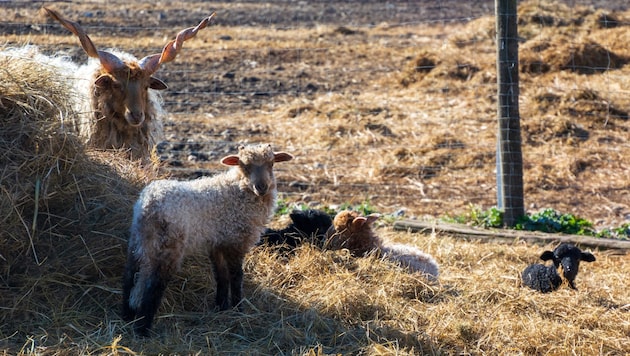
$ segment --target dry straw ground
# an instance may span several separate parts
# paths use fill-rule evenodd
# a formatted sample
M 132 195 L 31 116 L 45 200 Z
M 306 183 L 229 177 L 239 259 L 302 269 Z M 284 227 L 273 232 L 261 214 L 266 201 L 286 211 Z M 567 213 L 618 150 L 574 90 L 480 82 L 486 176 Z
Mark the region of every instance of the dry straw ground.
M 245 300 L 240 311 L 216 312 L 212 306 L 214 287 L 206 257 L 191 257 L 168 289 L 151 339 L 138 339 L 118 316 L 120 286 L 131 206 L 141 186 L 162 173 L 144 170 L 107 152 L 86 152 L 71 135 L 63 134 L 57 118 L 73 114 L 65 104 L 63 83 L 55 80 L 54 74 L 21 63 L 0 63 L 0 188 L 0 347 L 5 354 L 338 354 L 589 354 L 622 355 L 630 353 L 630 257 L 617 251 L 594 250 L 597 262 L 583 265 L 577 279 L 578 292 L 565 287 L 546 296 L 520 287 L 519 272 L 552 245 L 497 244 L 463 241 L 441 233 L 422 235 L 394 231 L 385 224 L 377 232 L 396 241 L 414 244 L 435 257 L 442 267 L 439 284 L 432 284 L 375 258 L 355 259 L 343 252 L 323 252 L 308 244 L 287 256 L 267 247 L 254 250 L 246 261 Z M 287 28 L 270 26 L 276 19 L 255 23 L 246 15 L 258 11 L 277 18 L 291 12 L 273 12 L 283 6 L 272 3 L 218 3 L 211 7 L 226 19 L 185 46 L 189 52 L 161 74 L 173 91 L 165 94 L 174 119 L 169 125 L 170 141 L 213 140 L 208 162 L 183 161 L 185 168 L 218 169 L 215 160 L 240 141 L 268 141 L 297 155 L 295 166 L 279 172 L 286 200 L 337 204 L 370 198 L 376 208 L 386 213 L 403 206 L 414 216 L 464 213 L 470 204 L 492 205 L 494 177 L 487 172 L 494 159 L 494 55 L 492 16 L 465 23 L 406 23 L 393 25 L 376 20 L 373 27 L 340 26 L 341 22 L 313 25 L 313 18 L 296 16 Z M 603 224 L 621 222 L 628 211 L 628 128 L 630 65 L 630 14 L 537 1 L 520 3 L 522 106 L 527 202 L 578 214 Z M 102 32 L 92 37 L 100 44 L 153 53 L 164 41 L 151 30 L 137 28 L 132 37 L 116 26 L 139 23 L 155 11 L 149 3 L 135 2 L 106 7 L 99 2 L 55 4 L 58 9 L 75 18 L 90 10 L 95 15 L 84 20 Z M 75 38 L 58 28 L 25 30 L 5 22 L 7 44 L 33 43 L 83 59 Z M 161 3 L 164 20 L 178 29 L 196 22 L 208 6 L 191 6 L 184 16 L 174 3 Z M 0 8 L 2 19 L 23 19 L 25 23 L 45 23 L 34 5 Z M 193 73 L 206 73 L 209 65 L 215 75 L 202 80 Z M 359 18 L 378 16 L 356 10 Z M 174 159 L 168 156 L 166 168 L 174 167 Z

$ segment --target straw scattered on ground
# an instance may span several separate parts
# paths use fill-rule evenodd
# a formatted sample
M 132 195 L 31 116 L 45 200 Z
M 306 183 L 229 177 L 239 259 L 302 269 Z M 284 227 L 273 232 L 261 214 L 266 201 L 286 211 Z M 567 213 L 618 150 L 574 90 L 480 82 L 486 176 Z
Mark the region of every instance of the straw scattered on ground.
M 439 233 L 423 235 L 393 231 L 388 225 L 378 225 L 377 232 L 395 241 L 415 245 L 434 256 L 442 268 L 436 285 L 375 257 L 354 259 L 344 251 L 324 251 L 307 244 L 288 255 L 272 248 L 257 247 L 245 260 L 245 298 L 239 310 L 219 312 L 214 309 L 214 283 L 206 256 L 190 257 L 168 288 L 150 339 L 135 338 L 131 327 L 119 318 L 120 286 L 132 205 L 142 185 L 162 174 L 133 165 L 112 152 L 87 151 L 60 123 L 75 116 L 64 97 L 68 87 L 32 63 L 0 62 L 0 218 L 0 347 L 4 354 L 60 355 L 65 354 L 285 354 L 308 355 L 332 354 L 405 355 L 428 354 L 598 354 L 623 355 L 630 352 L 630 292 L 627 286 L 630 257 L 613 250 L 594 250 L 597 262 L 581 265 L 576 292 L 565 286 L 546 296 L 520 286 L 520 272 L 553 245 L 497 244 L 463 240 Z M 369 195 L 377 208 L 386 211 L 404 206 L 415 216 L 463 212 L 472 203 L 488 204 L 494 200 L 494 177 L 485 171 L 494 161 L 494 80 L 494 53 L 491 18 L 481 18 L 467 24 L 453 24 L 446 39 L 430 35 L 413 38 L 432 45 L 418 51 L 408 33 L 435 34 L 437 30 L 423 26 L 406 28 L 383 25 L 357 30 L 330 25 L 307 29 L 270 30 L 262 37 L 260 28 L 224 27 L 216 31 L 240 40 L 202 43 L 193 55 L 176 64 L 192 70 L 206 60 L 219 71 L 236 68 L 247 58 L 276 67 L 271 79 L 265 66 L 249 67 L 256 80 L 242 81 L 241 85 L 284 85 L 305 91 L 304 97 L 279 97 L 263 102 L 227 96 L 182 115 L 168 126 L 171 136 L 201 134 L 233 143 L 250 140 L 268 141 L 297 155 L 294 166 L 279 173 L 283 197 L 296 202 L 357 203 Z M 623 217 L 628 208 L 626 168 L 629 100 L 624 94 L 630 77 L 627 43 L 628 14 L 568 8 L 539 1 L 522 4 L 520 12 L 524 57 L 522 104 L 527 195 L 529 202 L 610 222 Z M 576 68 L 605 57 L 615 66 L 586 73 Z M 260 51 L 281 46 L 313 50 L 313 57 L 296 56 L 291 50 Z M 217 168 L 217 158 L 206 163 L 187 161 L 187 167 Z M 241 50 L 220 52 L 220 62 L 211 46 L 240 46 Z M 166 73 L 166 82 L 178 88 L 177 74 Z M 33 36 L 32 41 L 58 41 L 57 36 Z M 383 188 L 382 181 L 399 182 L 396 188 Z M 217 80 L 229 90 L 230 77 Z M 138 39 L 108 38 L 111 43 L 129 41 Z M 220 157 L 228 145 L 211 150 Z M 372 74 L 375 62 L 384 67 Z M 473 197 L 466 201 L 452 199 L 461 196 Z

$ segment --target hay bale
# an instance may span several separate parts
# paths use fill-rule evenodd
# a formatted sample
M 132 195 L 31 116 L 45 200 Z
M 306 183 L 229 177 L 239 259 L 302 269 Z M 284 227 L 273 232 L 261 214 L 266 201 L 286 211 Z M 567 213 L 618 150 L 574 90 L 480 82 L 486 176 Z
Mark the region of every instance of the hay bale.
M 118 298 L 111 291 L 116 288 L 124 265 L 127 233 L 133 204 L 142 186 L 155 176 L 155 172 L 126 160 L 116 152 L 87 152 L 71 124 L 77 118 L 68 96 L 71 92 L 70 84 L 50 66 L 43 65 L 32 59 L 4 56 L 0 53 L 0 216 L 2 227 L 0 231 L 0 264 L 6 289 L 0 296 L 0 305 L 10 308 L 0 314 L 0 323 L 26 336 L 39 327 L 48 328 L 52 324 L 71 322 L 67 318 L 78 314 L 77 310 L 83 309 L 87 315 L 104 315 L 91 309 L 112 307 L 102 303 Z M 106 280 L 104 289 L 86 290 L 86 285 L 98 284 Z M 87 294 L 90 298 L 88 304 L 80 302 Z

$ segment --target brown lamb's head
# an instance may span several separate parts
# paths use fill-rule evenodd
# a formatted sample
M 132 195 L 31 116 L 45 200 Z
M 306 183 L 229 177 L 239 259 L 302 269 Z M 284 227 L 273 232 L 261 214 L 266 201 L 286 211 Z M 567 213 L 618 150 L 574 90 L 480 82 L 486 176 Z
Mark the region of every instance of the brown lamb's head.
M 331 250 L 348 249 L 353 256 L 363 256 L 367 254 L 371 251 L 381 247 L 381 239 L 373 233 L 371 226 L 380 216 L 379 214 L 371 214 L 363 217 L 359 212 L 349 210 L 345 210 L 338 213 L 333 220 L 333 224 L 326 233 L 326 241 L 325 248 Z

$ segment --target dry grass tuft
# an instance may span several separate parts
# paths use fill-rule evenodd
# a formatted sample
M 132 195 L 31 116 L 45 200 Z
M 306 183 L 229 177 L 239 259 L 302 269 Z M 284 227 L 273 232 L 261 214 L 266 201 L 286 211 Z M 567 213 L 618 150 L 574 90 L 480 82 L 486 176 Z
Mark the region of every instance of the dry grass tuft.
M 0 263 L 2 284 L 6 287 L 0 295 L 2 333 L 0 339 L 5 343 L 11 335 L 26 340 L 36 328 L 49 329 L 54 325 L 101 324 L 103 311 L 108 309 L 107 301 L 117 297 L 113 284 L 102 284 L 106 280 L 118 279 L 122 272 L 125 242 L 132 205 L 141 186 L 157 174 L 150 169 L 135 166 L 115 153 L 101 152 L 87 152 L 71 127 L 76 115 L 68 104 L 69 83 L 48 68 L 28 59 L 18 60 L 0 56 L 0 214 L 2 221 L 0 236 Z M 105 291 L 104 295 L 95 298 L 89 293 L 94 290 Z

